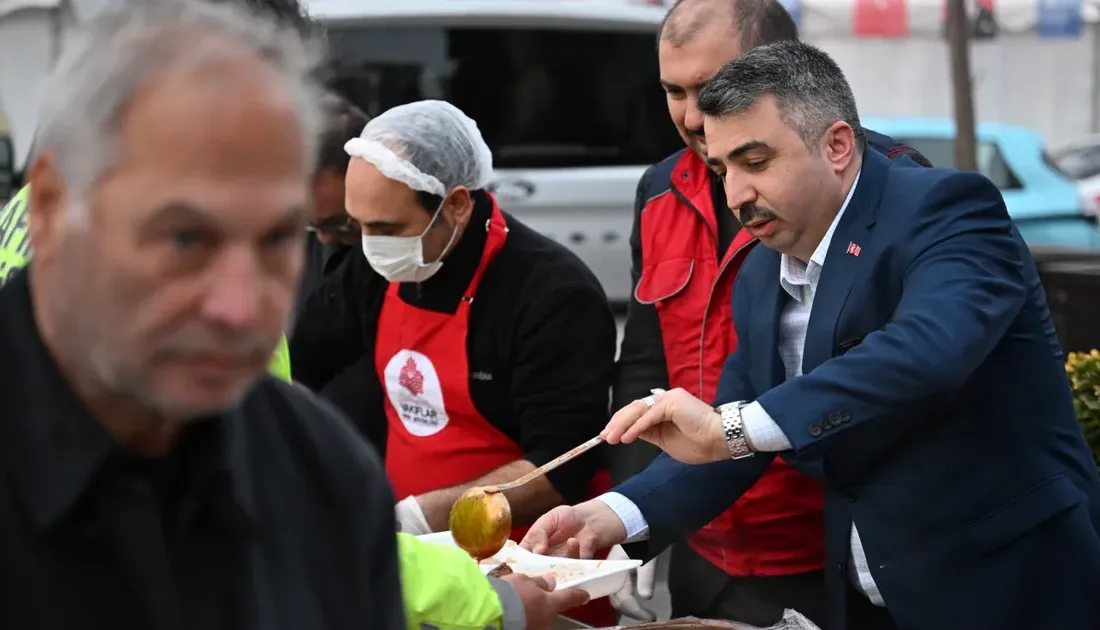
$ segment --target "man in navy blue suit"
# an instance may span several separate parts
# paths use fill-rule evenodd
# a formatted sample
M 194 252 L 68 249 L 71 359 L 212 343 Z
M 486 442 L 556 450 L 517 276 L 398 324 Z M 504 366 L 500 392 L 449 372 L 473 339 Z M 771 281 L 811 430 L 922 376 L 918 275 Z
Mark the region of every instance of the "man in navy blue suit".
M 763 244 L 746 261 L 734 292 L 733 310 L 739 345 L 724 367 L 715 408 L 681 390 L 657 393 L 620 409 L 602 435 L 612 444 L 643 438 L 665 451 L 647 470 L 596 500 L 551 511 L 536 524 L 522 543 L 539 553 L 583 556 L 618 543 L 635 543 L 631 554 L 646 560 L 710 520 L 743 493 L 777 455 L 826 482 L 828 630 L 1100 628 L 1100 479 L 1074 415 L 1062 358 L 1036 268 L 994 185 L 982 175 L 942 169 L 912 168 L 865 149 L 854 97 L 840 69 L 826 54 L 804 43 L 784 42 L 753 49 L 724 67 L 700 94 L 710 165 L 723 179 L 728 205 Z

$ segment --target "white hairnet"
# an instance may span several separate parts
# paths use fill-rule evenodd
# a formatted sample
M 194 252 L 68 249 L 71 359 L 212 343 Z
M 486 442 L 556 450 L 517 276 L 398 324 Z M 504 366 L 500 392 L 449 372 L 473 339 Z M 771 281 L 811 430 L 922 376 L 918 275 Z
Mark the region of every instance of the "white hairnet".
M 491 179 L 492 155 L 475 122 L 452 104 L 436 100 L 424 100 L 395 107 L 372 119 L 365 127 L 360 136 L 347 142 L 344 148 L 349 155 L 367 160 L 388 177 L 406 184 L 415 190 L 443 196 L 459 185 L 472 190 L 485 188 Z

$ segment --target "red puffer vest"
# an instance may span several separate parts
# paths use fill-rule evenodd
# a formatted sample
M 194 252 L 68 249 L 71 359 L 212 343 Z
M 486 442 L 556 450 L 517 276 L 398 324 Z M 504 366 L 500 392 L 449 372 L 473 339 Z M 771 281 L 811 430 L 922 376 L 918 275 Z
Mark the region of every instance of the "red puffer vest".
M 723 364 L 737 343 L 731 312 L 731 298 L 736 273 L 756 241 L 748 232 L 741 229 L 721 261 L 717 256 L 717 232 L 709 169 L 695 153 L 684 149 L 654 167 L 646 206 L 641 213 L 642 270 L 635 294 L 638 303 L 654 305 L 658 313 L 670 386 L 679 387 L 708 402 L 713 400 Z M 691 547 L 714 565 L 735 576 L 773 576 L 806 572 L 824 567 L 823 489 L 820 482 L 799 472 L 777 459 L 752 489 L 741 497 L 733 506 L 690 538 Z

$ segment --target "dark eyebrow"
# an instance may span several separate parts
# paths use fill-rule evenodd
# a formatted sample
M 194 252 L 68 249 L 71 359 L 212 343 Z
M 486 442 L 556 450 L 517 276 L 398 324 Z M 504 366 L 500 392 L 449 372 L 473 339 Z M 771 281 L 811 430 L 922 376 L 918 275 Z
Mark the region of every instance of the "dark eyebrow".
M 321 227 L 339 227 L 354 221 L 346 211 L 345 211 L 311 222 L 315 225 Z
M 662 87 L 667 90 L 682 90 L 686 91 L 685 87 L 679 85 L 662 79 L 659 81 Z M 701 89 L 705 82 L 690 86 L 687 87 L 690 88 Z
M 749 151 L 758 150 L 772 151 L 772 147 L 763 141 L 754 140 L 743 143 L 727 153 L 725 157 L 726 161 L 735 161 Z M 709 166 L 716 167 L 721 166 L 723 162 L 721 159 L 708 157 L 706 161 Z
M 744 143 L 730 151 L 726 156 L 726 159 L 732 161 L 739 158 L 749 151 L 758 150 L 771 150 L 771 146 L 762 141 L 753 140 Z
M 405 224 L 401 223 L 384 221 L 373 221 L 361 224 L 364 227 L 374 230 L 378 230 L 382 231 L 389 230 L 397 231 L 403 228 Z
M 197 207 L 185 202 L 176 201 L 167 203 L 156 210 L 150 218 L 149 224 L 157 224 L 169 221 L 184 220 L 203 223 L 217 223 L 216 218 L 209 213 L 204 211 Z

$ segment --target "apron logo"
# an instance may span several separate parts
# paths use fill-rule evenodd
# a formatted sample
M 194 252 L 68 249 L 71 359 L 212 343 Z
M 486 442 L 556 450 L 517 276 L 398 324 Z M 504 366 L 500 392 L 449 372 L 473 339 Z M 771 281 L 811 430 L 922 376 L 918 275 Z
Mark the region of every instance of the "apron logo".
M 401 422 L 410 435 L 421 437 L 425 437 L 437 434 L 445 428 L 449 421 L 443 398 L 443 394 L 438 374 L 431 360 L 424 354 L 411 350 L 400 350 L 391 357 L 384 370 L 384 378 L 387 395 Z
M 400 372 L 398 380 L 399 384 L 415 396 L 420 396 L 423 392 L 423 388 L 424 378 L 422 373 L 418 370 L 414 358 L 409 358 Z

